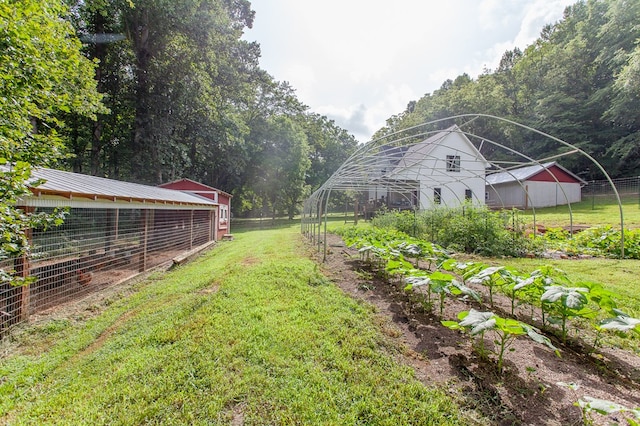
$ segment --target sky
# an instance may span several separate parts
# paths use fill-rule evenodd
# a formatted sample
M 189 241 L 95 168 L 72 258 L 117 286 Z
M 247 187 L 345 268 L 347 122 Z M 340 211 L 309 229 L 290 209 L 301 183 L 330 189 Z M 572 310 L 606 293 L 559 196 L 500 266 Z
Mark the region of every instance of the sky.
M 251 0 L 252 8 L 256 13 L 253 28 L 245 31 L 244 40 L 259 42 L 261 49 L 260 65 L 277 81 L 287 81 L 296 91 L 298 99 L 316 113 L 327 116 L 362 142 L 366 142 L 391 116 L 403 112 L 410 101 L 415 101 L 439 88 L 444 81 L 466 73 L 474 79 L 486 69 L 495 70 L 504 51 L 518 47 L 522 50 L 535 41 L 544 26 L 560 21 L 565 7 L 577 0 Z

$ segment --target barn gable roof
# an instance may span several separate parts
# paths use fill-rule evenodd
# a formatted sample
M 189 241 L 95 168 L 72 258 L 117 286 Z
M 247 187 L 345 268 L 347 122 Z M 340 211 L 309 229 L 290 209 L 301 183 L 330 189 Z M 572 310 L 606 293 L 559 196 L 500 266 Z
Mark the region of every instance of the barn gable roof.
M 129 202 L 130 203 L 150 203 L 189 206 L 213 207 L 219 205 L 211 200 L 201 196 L 175 190 L 146 185 L 127 182 L 47 168 L 33 168 L 30 182 L 34 183 L 31 190 L 35 197 L 46 196 L 59 196 L 71 200 L 77 198 L 93 200 Z M 36 180 L 45 181 L 39 185 L 35 185 Z
M 406 148 L 397 164 L 395 169 L 391 174 L 399 173 L 404 169 L 418 165 L 423 161 L 432 157 L 435 149 L 443 145 L 449 135 L 456 133 L 460 135 L 468 148 L 468 152 L 472 154 L 476 159 L 484 164 L 485 168 L 490 165 L 485 158 L 471 142 L 457 125 L 454 125 L 433 135 L 421 142 L 415 144 Z
M 514 182 L 521 182 L 532 179 L 533 177 L 554 167 L 556 167 L 571 177 L 578 183 L 586 185 L 586 182 L 556 162 L 556 161 L 533 165 L 511 170 L 486 175 L 486 183 L 489 185 L 495 185 Z
M 174 189 L 178 189 L 182 191 L 194 193 L 201 192 L 216 192 L 230 198 L 234 196 L 221 190 L 199 182 L 186 178 L 182 178 L 176 180 L 158 185 L 159 187 L 163 188 Z

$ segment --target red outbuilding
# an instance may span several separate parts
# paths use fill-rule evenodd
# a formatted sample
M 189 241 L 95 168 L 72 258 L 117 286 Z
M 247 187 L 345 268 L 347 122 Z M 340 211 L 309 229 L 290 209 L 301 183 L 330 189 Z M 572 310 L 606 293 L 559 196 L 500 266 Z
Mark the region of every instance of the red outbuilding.
M 230 207 L 232 195 L 223 191 L 189 179 L 184 178 L 164 184 L 158 186 L 163 188 L 176 190 L 200 196 L 211 200 L 219 205 L 219 209 L 215 219 L 216 223 L 215 227 L 216 231 L 215 240 L 231 237 L 230 218 Z
M 523 209 L 547 207 L 577 203 L 581 201 L 581 188 L 586 182 L 554 161 L 541 164 L 536 164 L 524 167 L 512 169 L 486 175 L 486 204 L 491 207 L 502 208 L 516 208 Z

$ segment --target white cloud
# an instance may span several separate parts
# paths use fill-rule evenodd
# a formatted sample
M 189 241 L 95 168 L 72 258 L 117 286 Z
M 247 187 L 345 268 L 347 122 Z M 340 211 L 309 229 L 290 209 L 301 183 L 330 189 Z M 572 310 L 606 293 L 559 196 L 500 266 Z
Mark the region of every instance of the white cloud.
M 261 65 L 278 80 L 287 80 L 296 90 L 299 98 L 315 112 L 326 115 L 364 141 L 385 124 L 386 119 L 403 111 L 408 103 L 440 87 L 446 79 L 453 79 L 465 72 L 474 78 L 486 68 L 495 69 L 503 53 L 517 46 L 523 49 L 537 38 L 544 24 L 553 23 L 560 19 L 565 6 L 574 2 L 569 0 L 452 0 L 445 1 L 399 0 L 392 3 L 387 0 L 326 0 L 319 2 L 292 0 L 252 0 L 252 6 L 256 13 L 254 29 L 247 31 L 245 38 L 258 41 L 262 49 Z

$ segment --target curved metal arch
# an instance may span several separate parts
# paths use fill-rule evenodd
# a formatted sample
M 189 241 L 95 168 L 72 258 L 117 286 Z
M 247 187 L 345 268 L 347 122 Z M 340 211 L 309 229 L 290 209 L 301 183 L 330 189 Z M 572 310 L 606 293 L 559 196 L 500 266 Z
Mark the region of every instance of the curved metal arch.
M 302 232 L 318 243 L 318 250 L 323 241 L 326 254 L 327 215 L 329 202 L 332 191 L 342 191 L 346 190 L 361 191 L 368 190 L 381 184 L 386 171 L 383 167 L 390 165 L 406 149 L 422 142 L 432 135 L 448 131 L 445 129 L 427 129 L 445 122 L 453 122 L 459 130 L 450 131 L 464 134 L 467 139 L 481 141 L 479 150 L 486 143 L 527 160 L 517 165 L 537 165 L 547 170 L 543 163 L 549 160 L 575 154 L 582 155 L 597 167 L 610 184 L 618 203 L 620 216 L 620 229 L 624 231 L 624 217 L 619 193 L 605 169 L 590 155 L 578 147 L 539 130 L 512 120 L 487 114 L 463 114 L 430 121 L 391 133 L 370 141 L 362 145 L 305 201 L 302 224 Z M 476 134 L 466 128 L 477 120 L 482 118 L 508 124 L 551 140 L 570 150 L 553 157 L 537 160 L 507 145 Z M 509 167 L 503 167 L 500 162 L 485 158 L 496 171 L 505 172 L 514 177 Z M 570 201 L 562 185 L 558 185 L 569 207 L 571 230 L 573 227 L 573 214 Z M 400 182 L 387 179 L 382 187 L 405 189 Z M 532 206 L 534 227 L 536 223 L 535 206 L 522 183 L 516 179 Z M 442 187 L 459 183 L 466 179 L 458 179 L 447 183 L 437 182 Z M 624 232 L 621 232 L 621 253 L 624 258 Z M 485 179 L 485 174 L 475 173 L 472 177 Z M 554 174 L 550 173 L 557 184 L 561 183 Z M 437 158 L 426 155 L 421 160 Z M 322 238 L 322 224 L 324 218 L 324 238 Z M 431 168 L 431 173 L 443 173 Z M 465 121 L 457 124 L 457 120 Z

